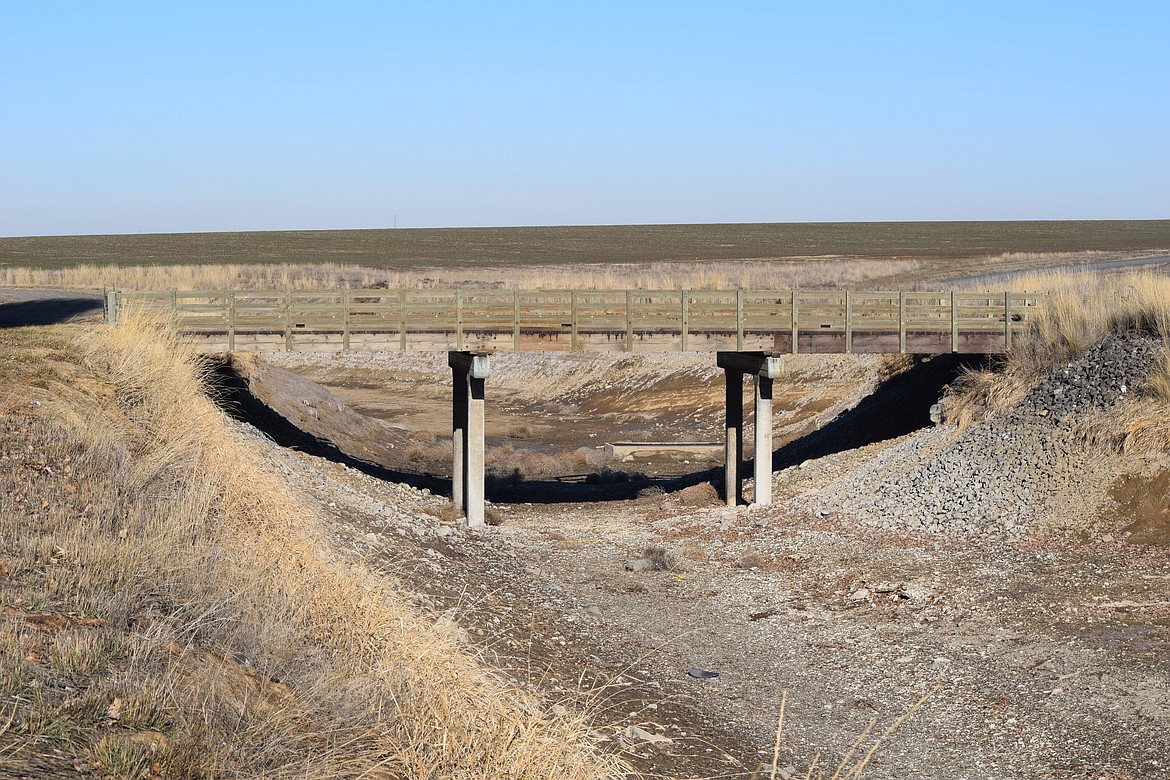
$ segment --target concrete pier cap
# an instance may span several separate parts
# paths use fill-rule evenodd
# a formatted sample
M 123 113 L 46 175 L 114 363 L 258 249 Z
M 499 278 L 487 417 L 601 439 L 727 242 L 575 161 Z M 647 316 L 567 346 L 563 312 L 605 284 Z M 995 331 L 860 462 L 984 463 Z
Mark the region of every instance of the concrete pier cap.
M 759 376 L 773 380 L 781 377 L 783 372 L 783 358 L 770 352 L 737 352 L 719 351 L 717 355 L 717 366 L 727 371 L 742 374 Z
M 486 379 L 490 377 L 491 370 L 490 357 L 494 353 L 490 350 L 476 352 L 462 351 L 453 351 L 448 353 L 449 368 L 457 369 L 475 379 Z

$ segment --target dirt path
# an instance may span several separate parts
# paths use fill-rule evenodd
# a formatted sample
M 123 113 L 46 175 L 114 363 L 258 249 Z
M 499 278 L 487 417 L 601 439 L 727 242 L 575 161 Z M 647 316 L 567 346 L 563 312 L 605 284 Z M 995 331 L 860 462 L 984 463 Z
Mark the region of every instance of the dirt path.
M 1159 254 L 1154 256 L 1126 257 L 1122 259 L 1099 260 L 1077 264 L 1042 265 L 1010 271 L 989 273 L 967 276 L 947 277 L 944 281 L 949 285 L 995 289 L 1009 285 L 1013 279 L 1025 275 L 1040 275 L 1057 272 L 1104 272 L 1143 268 L 1149 268 L 1155 270 L 1166 270 L 1162 267 L 1170 266 L 1170 255 Z

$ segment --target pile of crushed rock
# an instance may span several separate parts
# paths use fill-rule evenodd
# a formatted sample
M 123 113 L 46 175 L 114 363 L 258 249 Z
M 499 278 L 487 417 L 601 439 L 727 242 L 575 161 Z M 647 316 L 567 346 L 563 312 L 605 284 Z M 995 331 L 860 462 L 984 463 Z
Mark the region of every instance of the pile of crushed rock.
M 1080 358 L 1056 370 L 1033 386 L 1017 406 L 963 432 L 945 422 L 921 431 L 886 449 L 807 499 L 808 507 L 819 512 L 848 513 L 863 523 L 892 530 L 965 532 L 971 534 L 1018 530 L 1032 520 L 1057 514 L 1069 525 L 1086 518 L 1074 515 L 1091 513 L 1110 485 L 1116 463 L 1086 447 L 1073 430 L 1089 413 L 1109 408 L 1142 386 L 1164 353 L 1163 341 L 1138 333 L 1112 334 Z

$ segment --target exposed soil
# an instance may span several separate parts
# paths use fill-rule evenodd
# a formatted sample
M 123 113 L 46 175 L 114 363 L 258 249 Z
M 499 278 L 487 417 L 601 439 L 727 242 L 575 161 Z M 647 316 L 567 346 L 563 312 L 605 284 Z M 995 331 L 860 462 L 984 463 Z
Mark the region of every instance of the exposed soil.
M 1109 495 L 1117 504 L 1116 515 L 1130 521 L 1122 530 L 1133 543 L 1170 546 L 1170 470 L 1163 469 L 1150 476 L 1127 475 L 1115 483 Z
M 871 525 L 852 515 L 814 511 L 819 495 L 882 456 L 924 436 L 928 405 L 949 376 L 943 364 L 919 364 L 889 380 L 890 364 L 877 358 L 790 358 L 775 421 L 778 443 L 774 506 L 726 508 L 707 491 L 695 507 L 671 490 L 718 477 L 692 463 L 690 478 L 662 459 L 636 464 L 651 478 L 632 487 L 579 494 L 583 486 L 550 480 L 542 503 L 495 503 L 498 526 L 473 535 L 462 529 L 434 487 L 423 491 L 370 475 L 410 464 L 398 453 L 414 433 L 445 434 L 448 395 L 444 356 L 290 356 L 266 358 L 329 384 L 332 397 L 285 392 L 286 409 L 317 409 L 285 424 L 310 428 L 319 451 L 273 450 L 292 483 L 307 489 L 333 518 L 339 544 L 407 581 L 444 624 L 553 699 L 594 702 L 597 726 L 646 771 L 666 777 L 748 776 L 770 758 L 781 694 L 789 691 L 780 765 L 804 771 L 819 752 L 830 773 L 872 718 L 878 734 L 937 684 L 938 692 L 879 749 L 864 775 L 871 778 L 1170 778 L 1170 548 L 1162 547 L 1168 468 L 1143 463 L 1144 474 L 1118 482 L 1110 499 L 1080 507 L 1081 521 L 1065 528 L 1039 522 L 1008 533 L 923 532 L 901 525 Z M 489 446 L 539 447 L 559 458 L 596 439 L 688 440 L 721 434 L 722 381 L 708 356 L 644 356 L 641 367 L 602 355 L 599 363 L 523 355 L 497 361 L 489 387 Z M 367 432 L 329 428 L 351 401 L 379 419 Z M 368 448 L 355 457 L 322 441 L 331 435 Z M 527 424 L 530 438 L 508 440 L 508 429 Z M 676 400 L 651 408 L 656 387 Z M 374 443 L 394 443 L 378 464 Z M 718 677 L 696 678 L 687 670 L 718 672 Z

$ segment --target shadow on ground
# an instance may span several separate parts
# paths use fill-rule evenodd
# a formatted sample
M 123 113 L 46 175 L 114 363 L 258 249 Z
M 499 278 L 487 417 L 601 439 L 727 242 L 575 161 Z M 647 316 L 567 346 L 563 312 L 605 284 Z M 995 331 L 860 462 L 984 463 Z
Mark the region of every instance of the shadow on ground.
M 888 379 L 855 407 L 842 413 L 824 426 L 784 445 L 773 453 L 773 470 L 780 470 L 807 460 L 821 457 L 900 437 L 931 425 L 930 407 L 939 400 L 946 387 L 968 369 L 987 368 L 991 359 L 988 355 L 946 355 L 918 358 L 911 368 Z
M 101 299 L 74 297 L 72 298 L 49 298 L 6 303 L 0 303 L 0 328 L 8 328 L 32 326 L 40 326 L 67 322 L 90 315 L 102 310 L 103 306 Z
M 345 465 L 381 480 L 406 484 L 419 488 L 425 488 L 437 493 L 450 493 L 450 480 L 428 475 L 396 470 L 348 455 L 329 440 L 310 433 L 295 425 L 254 395 L 247 382 L 226 362 L 214 359 L 209 365 L 213 397 L 221 408 L 233 418 L 251 425 L 281 446 Z
M 939 399 L 945 388 L 966 369 L 986 367 L 990 358 L 978 355 L 942 355 L 918 360 L 912 367 L 886 380 L 855 407 L 842 413 L 826 425 L 783 445 L 773 453 L 773 471 L 809 460 L 896 438 L 930 425 L 929 408 Z M 450 478 L 400 470 L 348 454 L 327 438 L 304 431 L 255 395 L 248 382 L 226 362 L 214 362 L 212 372 L 220 405 L 235 418 L 254 426 L 278 444 L 345 465 L 379 479 L 402 483 L 450 495 Z M 577 503 L 633 499 L 642 491 L 657 488 L 669 493 L 706 482 L 722 491 L 723 468 L 712 468 L 681 476 L 663 477 L 637 477 L 608 484 L 586 484 L 578 480 L 488 478 L 485 485 L 486 498 L 495 503 Z M 750 474 L 753 464 L 750 460 L 744 472 Z

